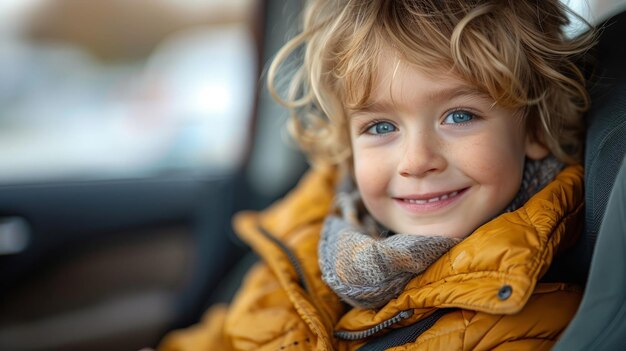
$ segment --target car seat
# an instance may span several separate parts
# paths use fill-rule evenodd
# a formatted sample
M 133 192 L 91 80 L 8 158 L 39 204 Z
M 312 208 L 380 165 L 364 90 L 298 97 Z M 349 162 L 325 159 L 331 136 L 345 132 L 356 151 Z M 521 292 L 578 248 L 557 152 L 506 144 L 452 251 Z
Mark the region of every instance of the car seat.
M 626 32 L 626 11 L 606 21 L 602 26 L 598 43 L 594 55 L 596 59 L 590 82 L 592 105 L 586 116 L 587 127 L 585 161 L 585 226 L 582 238 L 566 259 L 559 262 L 561 270 L 568 270 L 583 279 L 587 278 L 586 287 L 580 309 L 553 350 L 626 350 L 626 223 L 625 202 L 626 180 L 626 163 L 623 158 L 626 151 L 626 48 L 622 42 Z

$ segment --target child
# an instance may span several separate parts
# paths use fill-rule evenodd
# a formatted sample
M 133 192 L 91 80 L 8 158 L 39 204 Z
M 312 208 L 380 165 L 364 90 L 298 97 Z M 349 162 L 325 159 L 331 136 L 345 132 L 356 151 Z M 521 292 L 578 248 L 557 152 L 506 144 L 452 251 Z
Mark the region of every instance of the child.
M 561 31 L 568 22 L 564 6 L 557 0 L 525 1 L 467 0 L 359 1 L 313 0 L 306 7 L 303 32 L 282 48 L 270 70 L 270 88 L 273 92 L 278 68 L 298 47 L 304 47 L 303 63 L 293 77 L 288 100 L 280 100 L 294 112 L 290 128 L 315 167 L 291 194 L 264 212 L 239 214 L 234 223 L 238 232 L 263 259 L 247 276 L 227 314 L 224 306 L 212 308 L 201 325 L 170 334 L 160 347 L 164 350 L 355 350 L 367 343 L 378 342 L 398 350 L 545 350 L 553 345 L 577 309 L 581 292 L 568 284 L 540 282 L 556 254 L 572 245 L 580 228 L 583 203 L 580 133 L 581 115 L 588 102 L 581 73 L 573 63 L 591 44 L 590 35 L 570 41 Z M 412 329 L 410 338 L 396 336 Z

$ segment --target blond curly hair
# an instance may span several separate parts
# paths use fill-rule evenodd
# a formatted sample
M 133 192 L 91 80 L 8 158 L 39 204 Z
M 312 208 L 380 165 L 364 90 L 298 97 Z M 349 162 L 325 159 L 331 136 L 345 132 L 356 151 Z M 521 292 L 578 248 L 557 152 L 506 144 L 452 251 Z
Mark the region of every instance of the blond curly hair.
M 563 29 L 569 22 L 568 14 L 577 16 L 558 0 L 328 0 L 313 0 L 308 2 L 303 13 L 304 18 L 302 31 L 283 46 L 268 69 L 268 88 L 277 101 L 290 109 L 289 130 L 313 163 L 336 164 L 349 160 L 351 156 L 347 117 L 350 111 L 368 105 L 379 62 L 392 48 L 401 55 L 401 59 L 427 72 L 450 71 L 492 97 L 497 104 L 524 112 L 527 129 L 532 137 L 546 145 L 554 156 L 567 163 L 579 162 L 582 152 L 582 114 L 589 105 L 584 76 L 576 63 L 593 45 L 595 38 L 593 30 L 575 38 L 567 38 Z M 288 82 L 286 92 L 280 91 L 285 78 Z

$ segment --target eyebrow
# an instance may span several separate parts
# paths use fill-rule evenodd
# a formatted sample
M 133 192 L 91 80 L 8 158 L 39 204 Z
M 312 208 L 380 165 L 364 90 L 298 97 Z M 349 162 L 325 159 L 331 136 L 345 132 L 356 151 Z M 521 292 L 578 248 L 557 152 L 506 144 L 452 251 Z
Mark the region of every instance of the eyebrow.
M 468 97 L 484 99 L 491 99 L 490 95 L 480 90 L 468 85 L 467 85 L 438 90 L 428 93 L 427 99 L 437 102 L 454 99 L 460 97 Z M 354 113 L 383 112 L 392 109 L 394 105 L 386 101 L 371 101 L 371 102 L 362 107 L 351 110 Z
M 462 96 L 476 97 L 483 98 L 490 98 L 489 94 L 486 93 L 474 87 L 467 85 L 446 89 L 442 89 L 429 94 L 429 98 L 433 100 L 448 100 Z

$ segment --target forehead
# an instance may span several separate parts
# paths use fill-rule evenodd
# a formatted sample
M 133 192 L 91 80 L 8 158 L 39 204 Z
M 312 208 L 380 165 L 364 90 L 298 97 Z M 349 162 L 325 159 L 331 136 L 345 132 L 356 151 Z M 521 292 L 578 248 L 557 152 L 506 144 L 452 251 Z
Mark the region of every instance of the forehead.
M 444 67 L 437 69 L 421 68 L 404 60 L 396 59 L 381 59 L 373 73 L 372 89 L 362 105 L 354 108 L 353 111 L 378 111 L 392 108 L 396 105 L 422 103 L 441 103 L 459 98 L 469 98 L 493 101 L 489 95 L 475 86 L 462 79 L 451 70 Z

